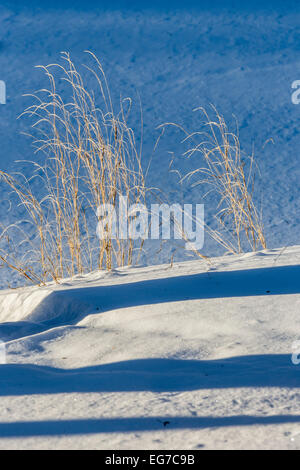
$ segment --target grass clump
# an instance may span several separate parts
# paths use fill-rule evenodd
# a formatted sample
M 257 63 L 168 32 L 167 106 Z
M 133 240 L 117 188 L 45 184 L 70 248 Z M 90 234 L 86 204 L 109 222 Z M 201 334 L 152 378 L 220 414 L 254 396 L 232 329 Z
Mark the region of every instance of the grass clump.
M 201 187 L 201 197 L 205 198 L 210 196 L 214 204 L 217 227 L 213 228 L 205 224 L 205 231 L 220 245 L 228 252 L 236 254 L 249 250 L 256 251 L 267 247 L 264 232 L 261 210 L 257 209 L 255 198 L 255 181 L 257 166 L 253 156 L 246 156 L 242 154 L 238 133 L 230 132 L 223 117 L 212 107 L 214 115 L 212 119 L 204 108 L 198 108 L 194 111 L 200 111 L 204 117 L 204 130 L 191 133 L 186 132 L 183 128 L 175 124 L 170 124 L 179 128 L 185 133 L 184 143 L 189 147 L 183 155 L 187 158 L 197 157 L 195 167 L 180 178 L 180 183 L 187 182 L 193 187 Z
M 145 181 L 141 161 L 141 149 L 137 146 L 134 133 L 127 123 L 131 105 L 131 99 L 122 100 L 117 114 L 114 109 L 108 84 L 101 64 L 94 54 L 89 53 L 93 61 L 93 67 L 86 67 L 98 87 L 95 95 L 85 83 L 81 73 L 77 70 L 68 53 L 62 53 L 62 63 L 39 67 L 45 72 L 49 86 L 30 96 L 35 102 L 22 113 L 33 120 L 32 135 L 37 152 L 43 152 L 44 158 L 42 163 L 31 162 L 32 170 L 29 178 L 21 174 L 9 174 L 0 170 L 0 176 L 26 211 L 28 218 L 3 229 L 0 247 L 0 258 L 3 264 L 19 273 L 23 278 L 34 283 L 42 284 L 49 280 L 58 281 L 62 278 L 84 273 L 97 269 L 108 269 L 132 264 L 136 253 L 142 249 L 142 241 L 130 239 L 122 240 L 113 237 L 113 221 L 109 219 L 106 225 L 106 237 L 99 239 L 95 233 L 98 221 L 97 208 L 103 205 L 117 206 L 119 195 L 127 196 L 128 204 L 144 204 L 146 193 Z

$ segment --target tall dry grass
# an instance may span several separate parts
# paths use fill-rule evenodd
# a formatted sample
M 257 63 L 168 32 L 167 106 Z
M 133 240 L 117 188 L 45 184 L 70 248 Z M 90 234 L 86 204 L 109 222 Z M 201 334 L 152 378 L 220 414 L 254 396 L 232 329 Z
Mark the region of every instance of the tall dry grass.
M 32 163 L 32 173 L 30 178 L 17 174 L 9 174 L 0 170 L 0 176 L 26 210 L 28 217 L 25 222 L 4 228 L 2 232 L 0 258 L 3 264 L 16 271 L 25 279 L 32 282 L 42 284 L 51 279 L 57 282 L 62 278 L 84 273 L 97 269 L 106 269 L 132 264 L 136 252 L 142 249 L 143 241 L 113 239 L 110 235 L 101 240 L 96 236 L 97 207 L 109 204 L 116 208 L 119 195 L 127 196 L 129 205 L 144 203 L 146 194 L 145 181 L 141 163 L 141 148 L 137 146 L 134 133 L 127 123 L 131 105 L 130 99 L 121 100 L 119 112 L 115 113 L 108 84 L 101 64 L 94 54 L 89 53 L 93 63 L 93 67 L 86 67 L 98 86 L 96 95 L 85 84 L 81 74 L 75 66 L 68 53 L 62 53 L 62 63 L 39 67 L 45 72 L 49 86 L 30 96 L 35 102 L 22 114 L 33 119 L 32 135 L 37 152 L 44 152 L 44 163 Z M 106 229 L 108 235 L 113 229 L 113 221 L 108 221 Z M 17 248 L 13 241 L 12 231 L 21 241 Z M 21 247 L 22 256 L 17 257 Z
M 89 53 L 94 66 L 86 67 L 97 86 L 97 93 L 92 92 L 67 53 L 62 53 L 62 63 L 39 67 L 46 75 L 49 86 L 30 96 L 35 102 L 22 113 L 33 121 L 31 135 L 37 152 L 45 154 L 42 163 L 29 162 L 32 166 L 31 176 L 26 178 L 24 174 L 10 174 L 0 170 L 0 177 L 11 191 L 15 205 L 20 204 L 27 213 L 27 218 L 2 229 L 0 240 L 0 262 L 32 283 L 45 284 L 49 279 L 58 282 L 62 278 L 90 272 L 96 269 L 110 269 L 131 264 L 140 257 L 144 244 L 144 239 L 114 237 L 114 219 L 106 220 L 106 237 L 99 239 L 96 234 L 96 227 L 101 218 L 97 210 L 101 206 L 117 207 L 119 196 L 126 196 L 129 206 L 145 204 L 147 191 L 141 160 L 141 146 L 137 145 L 134 133 L 128 124 L 131 105 L 131 99 L 121 100 L 119 110 L 115 112 L 109 87 L 101 64 L 94 54 Z M 181 177 L 180 183 L 188 182 L 192 186 L 201 187 L 201 199 L 211 194 L 216 204 L 215 217 L 219 226 L 213 228 L 204 223 L 205 232 L 228 252 L 240 253 L 248 249 L 255 250 L 266 247 L 261 211 L 257 209 L 254 194 L 256 166 L 253 156 L 246 157 L 242 154 L 238 134 L 229 131 L 223 117 L 213 108 L 214 115 L 212 120 L 205 109 L 199 108 L 205 119 L 204 130 L 190 134 L 185 131 L 184 141 L 188 148 L 184 155 L 188 158 L 196 157 L 196 168 Z M 184 241 L 189 241 L 181 226 L 176 228 Z M 199 257 L 209 262 L 202 252 L 194 250 Z M 155 196 L 161 203 L 160 196 Z
M 204 120 L 204 130 L 191 133 L 186 132 L 181 126 L 171 123 L 172 126 L 179 127 L 186 135 L 183 141 L 188 146 L 188 150 L 183 155 L 188 158 L 196 157 L 196 168 L 190 171 L 180 179 L 181 183 L 188 182 L 193 187 L 197 186 L 201 188 L 201 197 L 205 198 L 210 195 L 215 203 L 217 227 L 213 228 L 205 224 L 206 233 L 211 237 L 229 253 L 241 253 L 248 250 L 255 251 L 260 248 L 265 249 L 266 243 L 262 218 L 262 211 L 257 208 L 255 197 L 255 180 L 258 169 L 253 155 L 247 156 L 242 153 L 238 133 L 230 132 L 223 117 L 212 107 L 213 119 L 205 109 L 201 107 L 194 110 L 202 113 Z

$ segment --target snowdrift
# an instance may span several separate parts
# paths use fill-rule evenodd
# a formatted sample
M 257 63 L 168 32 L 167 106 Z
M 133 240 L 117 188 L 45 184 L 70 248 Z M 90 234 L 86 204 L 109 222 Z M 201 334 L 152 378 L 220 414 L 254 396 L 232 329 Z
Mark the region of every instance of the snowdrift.
M 292 361 L 293 345 L 298 339 L 300 291 L 300 247 L 282 249 L 212 259 L 212 265 L 197 261 L 152 267 L 126 268 L 109 273 L 101 272 L 66 280 L 62 284 L 5 291 L 0 293 L 0 338 L 5 341 L 7 364 L 0 366 L 0 394 L 3 405 L 0 420 L 0 448 L 190 448 L 240 448 L 250 446 L 264 448 L 294 448 L 298 446 L 300 368 Z

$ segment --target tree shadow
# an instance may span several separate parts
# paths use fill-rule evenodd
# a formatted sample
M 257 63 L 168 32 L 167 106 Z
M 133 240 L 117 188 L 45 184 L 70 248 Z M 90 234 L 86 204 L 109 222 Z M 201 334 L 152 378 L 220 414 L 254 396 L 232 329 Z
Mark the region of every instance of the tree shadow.
M 142 391 L 161 392 L 188 391 L 208 389 L 219 389 L 249 387 L 269 387 L 300 388 L 300 367 L 293 366 L 290 355 L 253 355 L 214 360 L 207 360 L 203 361 L 195 360 L 157 359 L 139 359 L 76 369 L 59 369 L 50 367 L 27 364 L 8 364 L 0 366 L 0 396 L 10 396 L 44 394 L 105 392 L 137 392 Z
M 53 322 L 60 325 L 74 323 L 78 318 L 83 316 L 87 313 L 98 313 L 123 308 L 190 300 L 276 295 L 300 294 L 300 265 L 219 272 L 210 271 L 204 273 L 135 282 L 104 286 L 60 289 L 54 291 L 42 301 L 27 319 L 33 322 L 53 326 Z
M 45 436 L 72 435 L 107 433 L 143 432 L 150 431 L 171 430 L 178 430 L 182 429 L 197 430 L 212 428 L 239 426 L 266 425 L 287 424 L 300 423 L 300 415 L 294 415 L 252 416 L 242 415 L 237 416 L 219 417 L 210 416 L 204 417 L 183 417 L 179 416 L 173 417 L 166 416 L 148 417 L 120 418 L 87 419 L 73 420 L 20 422 L 0 423 L 0 438 L 13 438 Z
M 73 325 L 87 315 L 125 308 L 180 301 L 205 299 L 298 294 L 300 293 L 300 265 L 292 265 L 254 269 L 219 272 L 210 271 L 204 273 L 112 285 L 92 287 L 64 288 L 55 290 L 41 301 L 31 314 L 23 322 L 8 322 L 0 323 L 0 339 L 6 341 L 23 337 L 45 331 L 56 326 Z

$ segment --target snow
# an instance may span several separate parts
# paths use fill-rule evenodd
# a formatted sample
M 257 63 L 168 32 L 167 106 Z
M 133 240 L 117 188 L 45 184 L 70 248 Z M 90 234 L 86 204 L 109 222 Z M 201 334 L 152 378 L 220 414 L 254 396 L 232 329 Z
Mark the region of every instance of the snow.
M 193 188 L 187 183 L 180 188 L 176 174 L 169 172 L 170 152 L 174 152 L 176 167 L 184 174 L 190 164 L 195 168 L 197 161 L 188 162 L 181 156 L 185 148 L 180 143 L 182 135 L 170 129 L 165 133 L 153 155 L 153 149 L 160 133 L 156 127 L 165 122 L 177 122 L 191 131 L 200 130 L 203 119 L 193 109 L 213 103 L 225 118 L 231 130 L 235 130 L 237 119 L 242 149 L 251 155 L 253 147 L 262 178 L 257 178 L 257 201 L 262 200 L 266 237 L 269 248 L 299 244 L 299 121 L 299 106 L 292 104 L 292 83 L 299 78 L 299 50 L 298 27 L 300 11 L 298 2 L 252 2 L 248 5 L 232 0 L 217 2 L 183 2 L 114 2 L 70 1 L 39 2 L 32 0 L 25 2 L 1 1 L 0 14 L 1 33 L 0 42 L 0 79 L 7 83 L 7 105 L 0 105 L 0 163 L 3 170 L 24 170 L 27 175 L 31 167 L 14 161 L 34 158 L 30 140 L 20 133 L 30 131 L 30 119 L 15 119 L 33 101 L 21 95 L 46 87 L 47 82 L 42 72 L 33 67 L 59 61 L 61 51 L 69 51 L 76 64 L 92 64 L 83 51 L 91 50 L 101 59 L 111 87 L 114 103 L 118 105 L 120 97 L 131 96 L 134 101 L 131 124 L 139 139 L 140 133 L 140 115 L 139 96 L 142 103 L 144 127 L 143 137 L 145 169 L 151 159 L 148 184 L 162 189 L 170 203 L 205 203 L 206 223 L 211 224 L 213 216 L 209 201 L 204 201 L 199 187 Z M 172 252 L 171 244 L 166 244 L 158 257 L 154 255 L 158 247 L 153 243 L 143 261 L 147 264 L 169 263 Z M 19 209 L 14 206 L 8 213 L 7 194 L 1 198 L 1 215 L 4 223 L 20 219 Z M 207 235 L 203 253 L 212 256 L 222 255 L 223 251 Z M 187 260 L 186 250 L 176 250 L 175 261 Z M 7 287 L 7 273 L 1 275 L 0 286 Z M 87 84 L 92 83 L 88 71 L 83 71 Z
M 300 368 L 292 363 L 292 346 L 298 338 L 300 296 L 299 281 L 300 247 L 291 247 L 284 250 L 270 250 L 238 256 L 228 256 L 212 259 L 212 265 L 197 261 L 150 267 L 122 268 L 111 273 L 97 272 L 65 281 L 59 286 L 51 284 L 41 288 L 23 288 L 0 292 L 0 337 L 6 341 L 7 364 L 0 366 L 1 396 L 0 427 L 0 448 L 160 449 L 235 448 L 300 448 L 299 378 Z
M 210 263 L 200 260 L 187 261 L 187 252 L 166 243 L 158 254 L 159 244 L 152 243 L 142 260 L 144 266 L 96 272 L 40 287 L 26 287 L 5 290 L 7 285 L 16 286 L 16 275 L 0 269 L 0 340 L 4 341 L 7 363 L 0 366 L 0 449 L 300 449 L 300 366 L 292 362 L 295 342 L 299 341 L 300 279 L 299 212 L 299 106 L 292 104 L 292 83 L 299 78 L 299 30 L 300 10 L 298 1 L 187 1 L 100 2 L 72 0 L 23 2 L 3 0 L 0 6 L 0 80 L 6 83 L 6 105 L 0 105 L 0 170 L 23 170 L 28 177 L 30 166 L 14 161 L 35 158 L 30 142 L 22 133 L 30 131 L 28 119 L 15 119 L 33 101 L 21 96 L 46 86 L 45 76 L 33 66 L 58 62 L 60 51 L 69 51 L 76 64 L 88 63 L 84 51 L 91 50 L 100 58 L 112 89 L 113 102 L 117 104 L 121 95 L 134 98 L 131 124 L 140 140 L 140 96 L 143 112 L 143 155 L 145 168 L 151 159 L 148 184 L 163 189 L 170 202 L 205 203 L 205 223 L 212 224 L 213 212 L 197 187 L 179 186 L 177 176 L 169 171 L 170 152 L 174 152 L 174 162 L 183 173 L 191 166 L 183 157 L 182 135 L 170 127 L 153 152 L 161 123 L 174 121 L 192 131 L 199 130 L 202 121 L 193 108 L 214 104 L 233 130 L 237 119 L 242 148 L 251 155 L 253 147 L 262 176 L 257 180 L 258 198 L 262 203 L 268 250 L 236 256 L 223 256 L 222 250 L 206 235 L 203 253 L 212 257 Z M 6 225 L 22 218 L 21 209 L 14 206 L 9 209 L 8 193 L 0 186 L 0 223 Z

